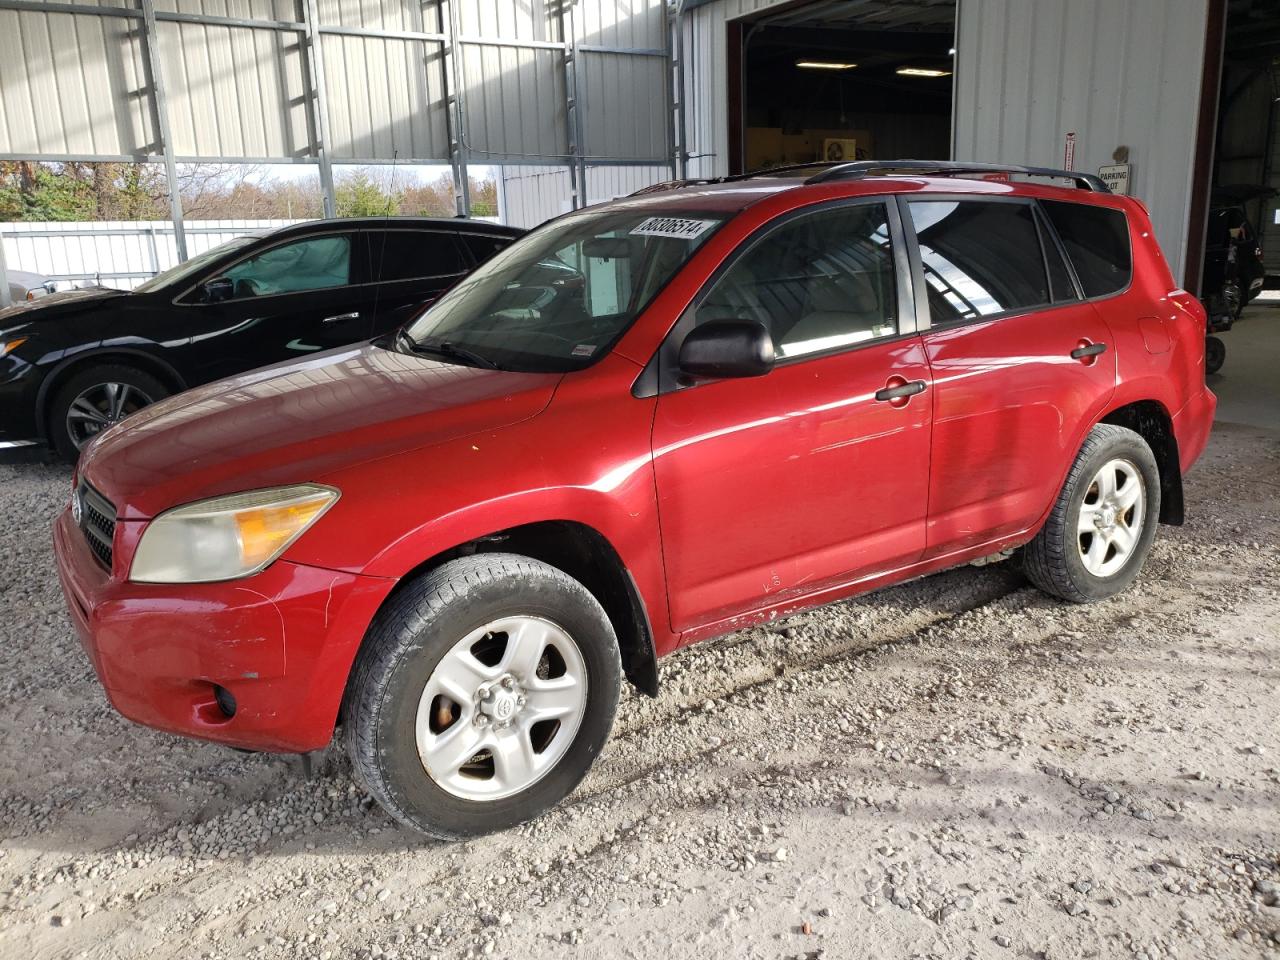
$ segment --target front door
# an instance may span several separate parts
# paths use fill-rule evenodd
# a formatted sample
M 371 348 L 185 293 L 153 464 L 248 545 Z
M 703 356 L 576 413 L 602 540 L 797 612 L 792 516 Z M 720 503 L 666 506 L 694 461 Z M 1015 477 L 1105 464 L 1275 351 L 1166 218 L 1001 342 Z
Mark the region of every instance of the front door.
M 195 302 L 178 307 L 199 322 L 199 331 L 180 350 L 188 354 L 183 367 L 194 371 L 193 382 L 205 382 L 277 362 L 368 339 L 371 335 L 370 290 L 360 284 L 365 270 L 353 232 L 338 232 L 286 241 L 247 257 L 213 277 L 223 299 L 212 302 Z M 207 280 L 201 290 L 211 287 Z
M 792 215 L 758 233 L 712 282 L 677 325 L 664 358 L 697 323 L 727 319 L 757 319 L 771 331 L 779 359 L 774 371 L 760 378 L 665 386 L 656 406 L 653 447 L 672 628 L 684 632 L 916 560 L 924 548 L 931 398 L 929 373 L 921 341 L 913 333 L 896 217 L 882 202 L 854 202 Z

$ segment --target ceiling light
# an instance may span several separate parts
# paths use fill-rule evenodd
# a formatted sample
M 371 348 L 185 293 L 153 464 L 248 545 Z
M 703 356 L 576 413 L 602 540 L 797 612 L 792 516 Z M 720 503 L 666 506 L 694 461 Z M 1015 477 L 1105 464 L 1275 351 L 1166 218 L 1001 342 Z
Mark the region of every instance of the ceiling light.
M 848 70 L 856 67 L 857 63 L 811 60 L 798 60 L 795 65 L 799 68 L 829 70 Z
M 913 67 L 901 67 L 896 70 L 897 75 L 904 76 L 935 78 L 950 76 L 952 72 L 944 70 Z

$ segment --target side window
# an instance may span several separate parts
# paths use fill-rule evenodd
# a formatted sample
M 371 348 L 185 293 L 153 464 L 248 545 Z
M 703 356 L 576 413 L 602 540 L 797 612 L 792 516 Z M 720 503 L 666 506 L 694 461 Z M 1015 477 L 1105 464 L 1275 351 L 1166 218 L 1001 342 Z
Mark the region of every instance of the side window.
M 919 247 L 928 294 L 932 324 L 936 325 L 969 320 L 1050 304 L 1048 280 L 1033 210 L 1028 203 L 965 201 L 913 201 L 909 205 Z
M 462 233 L 461 237 L 473 256 L 477 264 L 483 263 L 510 244 L 514 238 L 489 235 Z
M 1066 201 L 1041 201 L 1042 206 L 1057 232 L 1075 269 L 1085 296 L 1092 298 L 1116 293 L 1128 286 L 1131 278 L 1132 266 L 1127 219 L 1123 211 Z
M 343 286 L 350 282 L 351 253 L 351 234 L 316 237 L 279 245 L 242 261 L 225 271 L 220 277 L 233 281 L 232 300 Z
M 727 319 L 757 319 L 770 330 L 779 358 L 789 358 L 833 349 L 897 333 L 896 274 L 886 207 L 880 202 L 839 207 L 797 217 L 770 232 L 741 255 L 715 283 L 697 307 L 697 323 Z
M 376 283 L 458 275 L 467 271 L 454 233 L 449 231 L 398 230 L 382 230 L 368 232 L 370 255 L 370 275 Z

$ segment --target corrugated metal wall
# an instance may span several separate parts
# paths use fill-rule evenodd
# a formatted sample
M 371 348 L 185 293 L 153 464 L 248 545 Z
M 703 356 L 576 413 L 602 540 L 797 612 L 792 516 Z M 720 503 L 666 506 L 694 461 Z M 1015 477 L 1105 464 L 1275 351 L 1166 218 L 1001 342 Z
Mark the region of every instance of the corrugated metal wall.
M 529 229 L 570 210 L 571 176 L 567 167 L 508 166 L 501 170 L 501 194 L 503 198 L 505 223 Z M 589 167 L 587 173 L 587 202 L 592 204 L 627 195 L 651 184 L 670 179 L 671 169 L 663 165 L 599 165 Z
M 450 157 L 445 88 L 446 35 L 457 25 L 465 140 L 473 162 L 568 162 L 570 148 L 566 80 L 567 41 L 577 40 L 585 154 L 603 161 L 665 163 L 670 155 L 665 66 L 666 18 L 663 0 L 458 0 L 455 14 L 444 0 L 315 0 L 332 161 L 446 161 Z M 294 159 L 317 157 L 314 100 L 306 49 L 307 0 L 156 0 L 158 49 L 175 154 L 184 159 Z M 139 0 L 96 0 L 81 7 L 116 8 L 118 15 L 10 9 L 0 2 L 0 154 L 25 158 L 146 156 L 160 152 Z
M 1132 165 L 1131 192 L 1149 205 L 1157 235 L 1178 279 L 1183 277 L 1208 0 L 961 0 L 958 11 L 954 141 L 956 158 L 1062 167 L 1066 133 L 1076 133 L 1075 169 L 1094 171 L 1111 162 L 1117 147 L 1128 146 Z
M 308 118 L 306 71 L 300 33 L 180 22 L 164 21 L 157 24 L 160 56 L 167 88 L 171 129 L 176 155 L 196 157 L 300 157 L 314 154 L 314 141 Z M 209 4 L 179 0 L 184 9 Z
M 37 155 L 82 154 L 132 155 L 146 152 L 156 139 L 147 99 L 140 93 L 146 89 L 145 56 L 135 18 L 0 10 L 0 152 Z

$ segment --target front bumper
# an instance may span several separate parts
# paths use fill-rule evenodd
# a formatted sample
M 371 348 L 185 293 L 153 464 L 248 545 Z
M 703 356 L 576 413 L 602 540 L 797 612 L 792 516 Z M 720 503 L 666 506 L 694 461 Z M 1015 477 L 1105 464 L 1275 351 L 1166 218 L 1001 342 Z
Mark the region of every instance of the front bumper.
M 113 706 L 130 720 L 164 731 L 254 750 L 301 752 L 322 748 L 330 742 L 350 667 L 370 620 L 396 581 L 278 561 L 256 576 L 222 583 L 163 585 L 136 584 L 112 577 L 95 558 L 67 510 L 55 521 L 54 543 L 60 580 L 73 623 Z M 229 690 L 236 702 L 235 715 L 227 716 L 214 698 L 215 684 Z
M 36 415 L 42 373 L 36 366 L 11 355 L 0 358 L 0 449 L 30 445 L 42 442 L 41 430 Z

